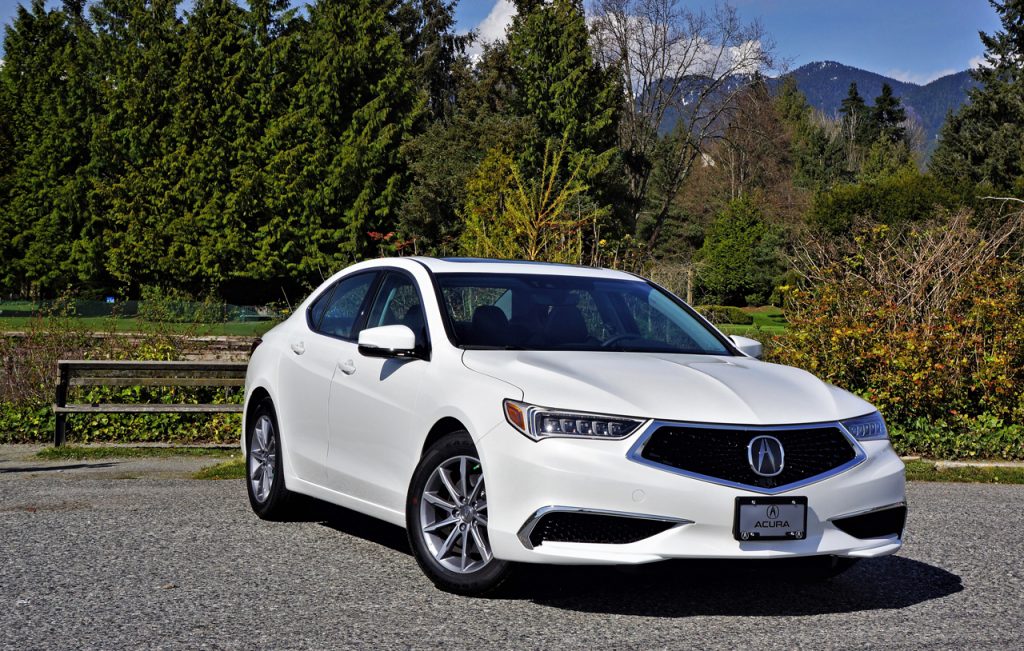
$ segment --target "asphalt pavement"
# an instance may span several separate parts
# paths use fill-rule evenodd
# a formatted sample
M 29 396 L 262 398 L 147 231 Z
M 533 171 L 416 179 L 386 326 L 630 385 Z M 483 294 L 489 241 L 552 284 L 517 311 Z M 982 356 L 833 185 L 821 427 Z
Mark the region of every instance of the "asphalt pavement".
M 33 463 L 0 457 L 0 649 L 269 648 L 515 648 L 707 648 L 740 649 L 800 648 L 1015 649 L 1024 647 L 1024 485 L 911 484 L 907 544 L 897 556 L 864 561 L 840 577 L 823 584 L 803 584 L 762 563 L 678 561 L 633 568 L 531 567 L 497 598 L 463 598 L 437 591 L 421 574 L 409 552 L 403 530 L 345 510 L 317 503 L 307 505 L 293 522 L 265 523 L 250 513 L 242 481 L 199 481 L 182 478 L 201 460 L 171 460 Z

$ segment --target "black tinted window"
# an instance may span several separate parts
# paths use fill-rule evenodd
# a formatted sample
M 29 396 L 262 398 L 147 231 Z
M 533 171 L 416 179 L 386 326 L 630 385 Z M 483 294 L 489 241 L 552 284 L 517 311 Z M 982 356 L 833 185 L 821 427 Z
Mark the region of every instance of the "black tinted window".
M 728 350 L 713 332 L 667 294 L 643 281 L 570 276 L 523 274 L 436 274 L 445 308 L 459 346 L 545 350 L 599 350 L 727 355 Z
M 326 305 L 317 330 L 327 335 L 349 339 L 355 338 L 355 328 L 367 297 L 370 288 L 377 273 L 362 273 L 342 280 L 335 286 L 329 300 L 325 301 Z M 313 309 L 319 308 L 319 304 L 314 304 Z

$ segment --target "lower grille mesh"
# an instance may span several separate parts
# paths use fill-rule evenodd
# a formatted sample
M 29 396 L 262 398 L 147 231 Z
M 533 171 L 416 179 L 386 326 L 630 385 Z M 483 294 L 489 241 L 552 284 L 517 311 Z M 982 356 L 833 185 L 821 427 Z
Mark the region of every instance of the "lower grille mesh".
M 543 516 L 528 537 L 535 547 L 545 541 L 558 542 L 625 544 L 635 542 L 652 536 L 673 527 L 677 523 L 646 519 L 587 513 L 555 512 Z

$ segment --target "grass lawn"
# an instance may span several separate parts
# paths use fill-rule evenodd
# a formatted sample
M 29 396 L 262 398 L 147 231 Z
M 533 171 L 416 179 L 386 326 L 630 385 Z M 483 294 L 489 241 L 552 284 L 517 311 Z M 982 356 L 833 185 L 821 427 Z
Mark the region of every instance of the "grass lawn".
M 926 460 L 911 460 L 905 462 L 907 479 L 911 481 L 933 481 L 979 483 L 1020 484 L 1024 484 L 1024 467 L 938 467 L 935 462 Z
M 161 332 L 173 334 L 183 334 L 201 336 L 258 336 L 263 334 L 275 325 L 276 321 L 259 321 L 200 324 L 178 323 L 155 323 L 134 318 L 120 318 L 112 322 L 109 317 L 80 317 L 75 319 L 75 323 L 93 332 L 101 333 L 113 331 L 122 333 L 143 332 Z M 23 331 L 30 329 L 33 319 L 29 317 L 0 317 L 0 332 Z
M 226 461 L 200 470 L 193 474 L 193 479 L 206 480 L 245 479 L 245 460 L 241 458 Z
M 96 459 L 187 456 L 227 458 L 238 454 L 239 450 L 235 445 L 230 448 L 210 448 L 190 446 L 172 447 L 110 445 L 106 446 L 76 446 L 66 445 L 59 447 L 48 447 L 35 454 L 37 458 L 45 460 L 87 460 Z
M 784 313 L 780 308 L 772 306 L 751 308 L 743 308 L 743 311 L 751 315 L 754 321 L 753 325 L 736 325 L 724 324 L 718 325 L 719 329 L 728 334 L 734 334 L 742 336 L 748 336 L 756 339 L 758 335 L 774 335 L 783 333 L 786 329 L 786 321 Z

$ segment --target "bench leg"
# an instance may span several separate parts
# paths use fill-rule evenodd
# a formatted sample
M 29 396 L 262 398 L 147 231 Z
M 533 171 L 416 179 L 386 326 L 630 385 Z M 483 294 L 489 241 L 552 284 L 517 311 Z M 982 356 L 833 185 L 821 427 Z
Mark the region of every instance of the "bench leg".
M 60 413 L 55 415 L 55 426 L 54 439 L 53 443 L 55 447 L 61 446 L 65 443 L 66 437 L 66 414 Z
M 59 407 L 65 407 L 67 403 L 68 390 L 69 384 L 69 372 L 66 366 L 58 365 L 59 379 L 56 389 L 55 396 L 55 404 Z M 62 413 L 55 413 L 54 447 L 61 447 L 66 442 L 66 414 Z

